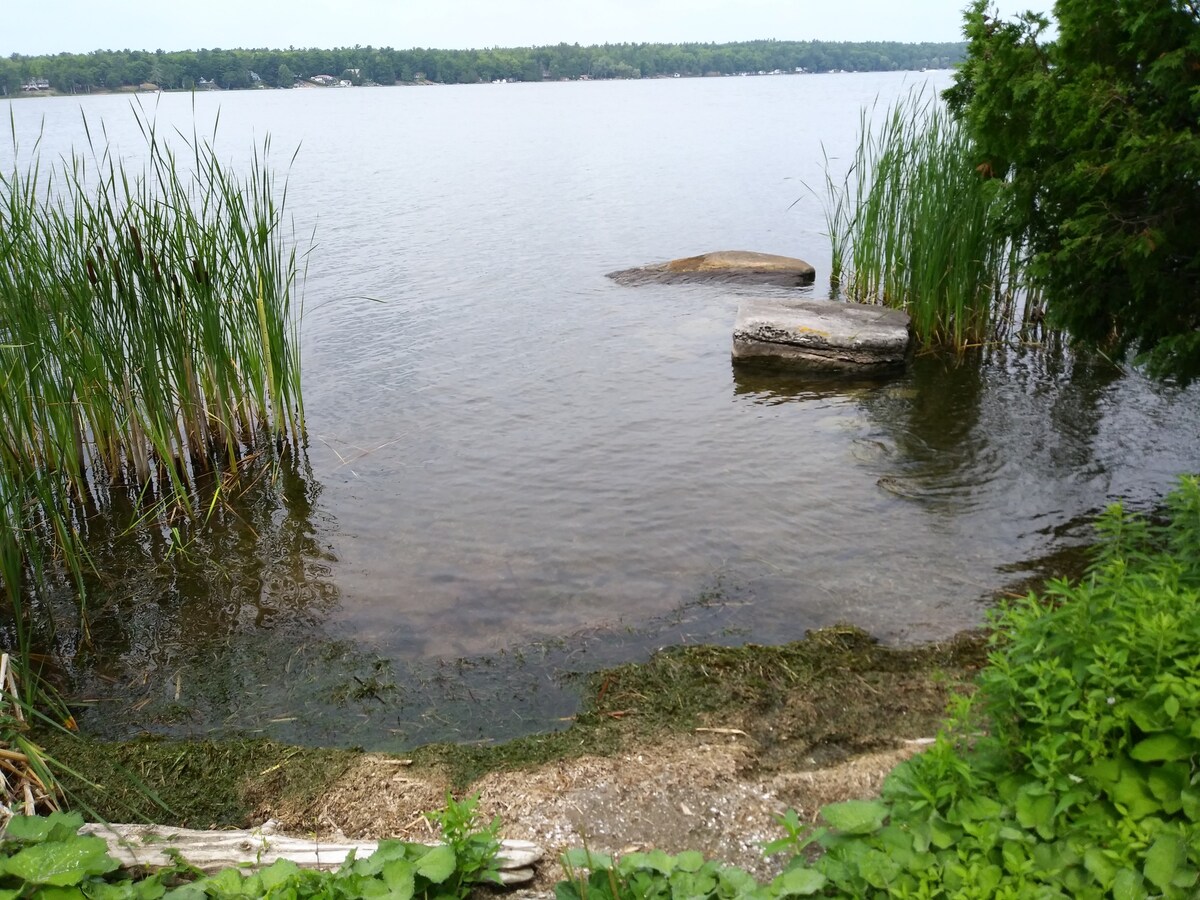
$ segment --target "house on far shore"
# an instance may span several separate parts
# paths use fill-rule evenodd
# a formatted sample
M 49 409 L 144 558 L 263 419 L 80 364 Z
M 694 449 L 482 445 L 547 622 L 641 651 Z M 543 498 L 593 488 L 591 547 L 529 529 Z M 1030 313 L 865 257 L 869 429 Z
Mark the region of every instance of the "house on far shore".
M 38 92 L 50 90 L 50 84 L 48 80 L 44 78 L 36 78 L 22 83 L 21 88 L 22 92 Z
M 325 86 L 329 86 L 337 83 L 338 79 L 333 76 L 326 74 L 319 74 L 310 77 L 309 81 L 315 84 Z

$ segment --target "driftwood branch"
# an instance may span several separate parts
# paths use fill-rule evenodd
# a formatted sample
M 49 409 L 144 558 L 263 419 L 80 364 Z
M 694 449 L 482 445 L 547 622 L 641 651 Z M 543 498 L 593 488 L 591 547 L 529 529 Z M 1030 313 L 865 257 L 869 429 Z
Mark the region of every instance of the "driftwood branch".
M 206 873 L 228 868 L 255 868 L 267 866 L 281 859 L 287 859 L 304 868 L 335 869 L 342 865 L 352 849 L 357 858 L 366 858 L 378 848 L 378 842 L 317 841 L 280 835 L 275 832 L 276 823 L 272 819 L 259 828 L 249 831 L 204 831 L 155 825 L 91 824 L 83 826 L 81 833 L 97 835 L 107 840 L 110 855 L 126 867 L 167 867 L 175 862 L 166 850 L 175 851 L 190 864 Z M 503 840 L 497 857 L 502 883 L 512 885 L 533 881 L 533 865 L 544 856 L 542 848 L 528 841 Z

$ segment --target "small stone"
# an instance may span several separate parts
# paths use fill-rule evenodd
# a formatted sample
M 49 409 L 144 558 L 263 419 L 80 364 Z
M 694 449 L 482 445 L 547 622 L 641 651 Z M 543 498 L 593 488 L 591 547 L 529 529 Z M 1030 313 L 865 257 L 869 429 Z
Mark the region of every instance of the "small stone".
M 501 842 L 501 847 L 497 855 L 497 861 L 500 868 L 505 869 L 514 869 L 527 868 L 543 858 L 544 852 L 542 847 L 530 841 L 511 839 L 507 839 Z
M 535 876 L 533 868 L 524 868 L 522 869 L 502 870 L 498 872 L 498 878 L 503 885 L 510 886 L 532 882 Z

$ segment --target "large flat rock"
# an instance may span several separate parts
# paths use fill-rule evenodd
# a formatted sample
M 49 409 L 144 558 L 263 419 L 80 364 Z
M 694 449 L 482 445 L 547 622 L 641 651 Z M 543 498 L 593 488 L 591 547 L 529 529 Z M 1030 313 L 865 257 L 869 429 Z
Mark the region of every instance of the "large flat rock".
M 747 299 L 740 302 L 733 337 L 733 355 L 736 360 L 767 359 L 816 370 L 843 372 L 885 371 L 904 367 L 910 338 L 908 314 L 879 306 L 821 300 Z
M 789 286 L 811 285 L 815 278 L 815 270 L 809 263 L 797 258 L 750 251 L 716 251 L 695 256 L 609 273 L 609 277 L 624 284 L 699 282 L 770 284 Z

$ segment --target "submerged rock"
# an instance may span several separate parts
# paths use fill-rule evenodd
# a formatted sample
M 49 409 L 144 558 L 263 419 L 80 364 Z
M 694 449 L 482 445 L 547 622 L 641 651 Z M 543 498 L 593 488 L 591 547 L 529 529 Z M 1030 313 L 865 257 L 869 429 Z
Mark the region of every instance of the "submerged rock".
M 702 282 L 772 284 L 788 286 L 802 286 L 812 284 L 815 278 L 815 270 L 810 264 L 798 258 L 748 251 L 717 251 L 686 258 L 609 273 L 609 277 L 623 284 L 633 285 L 649 283 Z
M 833 372 L 884 372 L 903 368 L 907 357 L 910 338 L 908 314 L 879 306 L 823 300 L 787 300 L 747 299 L 740 302 L 733 337 L 733 357 L 737 360 L 766 359 L 815 370 Z

